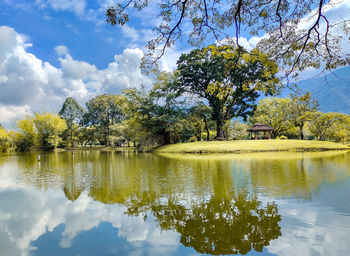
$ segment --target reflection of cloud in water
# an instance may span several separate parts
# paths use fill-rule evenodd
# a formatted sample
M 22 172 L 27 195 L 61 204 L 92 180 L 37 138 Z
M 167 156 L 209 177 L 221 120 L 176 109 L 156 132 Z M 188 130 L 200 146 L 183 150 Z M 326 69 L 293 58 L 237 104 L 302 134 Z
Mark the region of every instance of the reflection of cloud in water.
M 306 207 L 297 203 L 292 203 L 289 201 L 282 201 L 277 203 L 280 207 L 282 216 L 282 235 L 279 239 L 272 241 L 268 248 L 268 252 L 280 255 L 290 256 L 295 255 L 305 255 L 303 256 L 320 255 L 329 256 L 346 255 L 350 251 L 349 236 L 350 225 L 349 220 L 349 216 L 339 214 L 335 212 L 327 207 L 313 206 Z
M 179 239 L 177 234 L 172 231 L 161 231 L 157 229 L 154 219 L 148 218 L 145 222 L 142 217 L 133 217 L 124 214 L 125 207 L 117 205 L 104 205 L 98 202 L 93 201 L 84 193 L 77 201 L 73 202 L 67 201 L 63 193 L 58 191 L 48 190 L 44 192 L 31 189 L 13 187 L 5 190 L 1 186 L 0 191 L 0 246 L 2 255 L 11 256 L 24 256 L 31 255 L 30 251 L 35 250 L 31 245 L 32 242 L 37 240 L 40 236 L 52 231 L 61 224 L 66 224 L 61 237 L 60 246 L 64 248 L 70 247 L 75 237 L 81 232 L 90 230 L 97 227 L 103 222 L 110 222 L 114 228 L 119 228 L 116 231 L 116 237 L 124 238 L 129 242 L 133 243 L 135 247 L 139 247 L 147 245 L 154 253 L 159 254 L 169 252 L 169 250 L 176 250 L 179 244 Z

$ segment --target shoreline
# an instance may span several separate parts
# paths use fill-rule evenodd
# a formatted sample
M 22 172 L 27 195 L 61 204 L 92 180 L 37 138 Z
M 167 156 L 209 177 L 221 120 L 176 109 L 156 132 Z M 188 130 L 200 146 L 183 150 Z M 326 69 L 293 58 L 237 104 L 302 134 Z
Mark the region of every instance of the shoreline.
M 38 148 L 35 148 L 26 152 L 53 152 L 86 151 L 115 152 L 142 153 L 153 153 L 157 154 L 161 153 L 172 154 L 194 154 L 198 155 L 215 154 L 236 154 L 261 153 L 266 153 L 281 152 L 288 153 L 315 152 L 338 151 L 350 151 L 350 147 L 346 145 L 338 143 L 326 141 L 289 140 L 236 140 L 232 141 L 208 141 L 194 142 L 170 144 L 166 145 L 144 148 L 146 149 L 138 149 L 134 147 L 110 147 L 112 146 L 104 147 L 100 146 L 96 147 L 84 147 L 64 148 L 60 148 L 50 151 L 44 151 Z M 21 153 L 19 152 L 11 152 L 14 153 Z
M 150 152 L 156 153 L 173 153 L 196 154 L 207 154 L 218 153 L 225 154 L 223 153 L 234 154 L 257 153 L 278 152 L 313 152 L 336 151 L 349 151 L 350 147 L 342 144 L 332 142 L 324 141 L 289 140 L 238 140 L 236 141 L 212 141 L 171 144 L 157 147 Z

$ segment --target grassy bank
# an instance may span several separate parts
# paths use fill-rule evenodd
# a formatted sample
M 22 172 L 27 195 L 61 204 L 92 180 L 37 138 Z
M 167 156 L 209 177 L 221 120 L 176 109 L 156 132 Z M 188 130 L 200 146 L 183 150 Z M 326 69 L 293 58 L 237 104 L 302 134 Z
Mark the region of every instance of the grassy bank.
M 237 153 L 260 152 L 285 151 L 291 151 L 295 152 L 302 151 L 316 151 L 339 150 L 350 150 L 350 147 L 340 144 L 332 142 L 300 140 L 238 140 L 236 141 L 215 141 L 203 142 L 181 143 L 162 146 L 156 148 L 152 152 L 159 153 Z

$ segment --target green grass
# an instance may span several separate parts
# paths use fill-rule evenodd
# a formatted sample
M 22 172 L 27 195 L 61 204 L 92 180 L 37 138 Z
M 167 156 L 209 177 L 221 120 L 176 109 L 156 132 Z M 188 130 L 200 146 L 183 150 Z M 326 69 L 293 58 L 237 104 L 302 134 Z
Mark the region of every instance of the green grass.
M 322 158 L 333 157 L 341 155 L 346 154 L 346 151 L 340 150 L 327 150 L 329 151 L 315 152 L 294 152 L 290 151 L 270 152 L 254 152 L 237 154 L 231 153 L 213 153 L 201 154 L 179 153 L 156 153 L 156 155 L 166 158 L 170 159 L 174 159 L 184 161 L 199 161 L 204 160 L 213 161 L 238 160 L 254 159 L 255 160 L 296 160 L 318 158 Z
M 315 151 L 338 150 L 350 150 L 350 147 L 338 143 L 323 141 L 295 140 L 238 140 L 236 141 L 217 141 L 184 143 L 172 144 L 158 147 L 152 151 L 158 153 L 236 153 L 259 152 L 284 151 L 292 151 L 296 152 L 301 151 Z

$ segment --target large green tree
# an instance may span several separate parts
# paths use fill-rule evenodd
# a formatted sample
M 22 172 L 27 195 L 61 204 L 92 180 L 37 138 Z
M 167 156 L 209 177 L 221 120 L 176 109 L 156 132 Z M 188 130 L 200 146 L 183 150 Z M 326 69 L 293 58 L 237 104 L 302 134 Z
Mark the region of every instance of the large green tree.
M 331 140 L 339 142 L 339 141 L 346 142 L 347 139 L 350 139 L 350 115 L 339 113 L 334 112 L 326 113 L 318 112 L 314 112 L 311 117 L 309 128 L 312 134 L 316 139 L 321 140 Z
M 110 126 L 123 120 L 123 105 L 125 102 L 125 98 L 121 95 L 104 94 L 95 97 L 86 103 L 86 107 L 88 111 L 85 115 L 85 123 L 92 125 L 98 125 L 100 132 L 100 137 L 101 143 L 106 144 L 107 142 L 107 137 L 111 135 L 110 130 Z
M 66 120 L 68 133 L 69 133 L 70 141 L 70 142 L 73 148 L 74 146 L 74 134 L 77 129 L 77 124 L 81 123 L 85 111 L 77 102 L 74 98 L 70 97 L 68 97 L 63 104 L 61 109 L 59 112 L 60 117 Z
M 270 60 L 267 56 L 256 49 L 250 52 L 245 51 L 243 48 L 237 48 L 230 46 L 220 46 L 213 45 L 200 49 L 196 49 L 187 54 L 182 54 L 177 63 L 178 65 L 176 72 L 177 79 L 173 86 L 177 88 L 178 92 L 182 94 L 187 93 L 195 95 L 203 99 L 207 100 L 209 105 L 212 110 L 212 118 L 217 124 L 217 139 L 225 138 L 223 128 L 224 122 L 234 117 L 241 117 L 245 119 L 253 113 L 256 107 L 256 100 L 260 94 L 271 95 L 275 94 L 279 84 L 279 80 L 275 77 L 278 70 L 276 63 Z
M 27 117 L 19 121 L 18 120 L 17 127 L 19 128 L 19 132 L 18 132 L 16 141 L 17 146 L 17 150 L 21 151 L 25 151 L 29 150 L 34 146 L 37 141 L 37 130 L 36 130 L 33 118 L 29 116 L 27 116 Z
M 175 101 L 175 97 L 170 93 L 166 93 L 165 84 L 156 83 L 154 87 L 150 92 L 140 91 L 135 89 L 131 89 L 124 91 L 125 94 L 128 99 L 130 107 L 129 111 L 133 113 L 134 122 L 138 122 L 148 134 L 149 137 L 152 138 L 153 142 L 163 144 L 167 144 L 179 141 L 178 132 L 178 126 L 184 115 L 183 108 Z
M 158 1 L 146 0 L 121 0 L 114 6 L 109 7 L 106 11 L 106 23 L 123 25 L 129 21 L 129 9 L 134 7 L 138 11 L 142 11 L 149 6 L 153 6 L 152 11 L 163 20 L 154 27 L 155 37 L 147 43 L 149 59 L 145 62 L 151 64 L 163 55 L 166 47 L 170 47 L 178 40 L 188 39 L 189 43 L 196 46 L 206 41 L 213 42 L 232 37 L 238 46 L 241 42 L 240 35 L 241 29 L 253 36 L 259 36 L 265 34 L 259 44 L 260 47 L 265 49 L 277 60 L 284 64 L 287 74 L 296 69 L 304 69 L 309 66 L 317 67 L 324 62 L 326 70 L 341 65 L 349 64 L 349 53 L 341 53 L 342 40 L 347 40 L 350 25 L 350 21 L 345 19 L 330 19 L 326 16 L 331 15 L 327 10 L 342 3 L 342 1 L 318 0 L 278 0 L 272 1 L 250 0 L 233 0 L 229 1 L 219 0 L 162 0 Z M 183 31 L 190 32 L 183 35 Z
M 307 92 L 303 94 L 300 92 L 296 92 L 291 94 L 291 101 L 288 107 L 289 114 L 288 115 L 289 120 L 293 123 L 293 125 L 299 129 L 299 137 L 302 141 L 304 138 L 304 127 L 307 122 L 311 120 L 312 120 L 312 113 L 316 111 L 319 107 L 318 102 L 317 100 L 311 97 L 311 93 Z
M 49 113 L 45 113 L 41 114 L 37 112 L 34 116 L 33 121 L 37 132 L 38 140 L 38 146 L 39 146 L 46 150 L 56 148 L 61 141 L 60 135 L 67 129 L 67 126 L 65 120 L 61 118 L 57 115 Z

